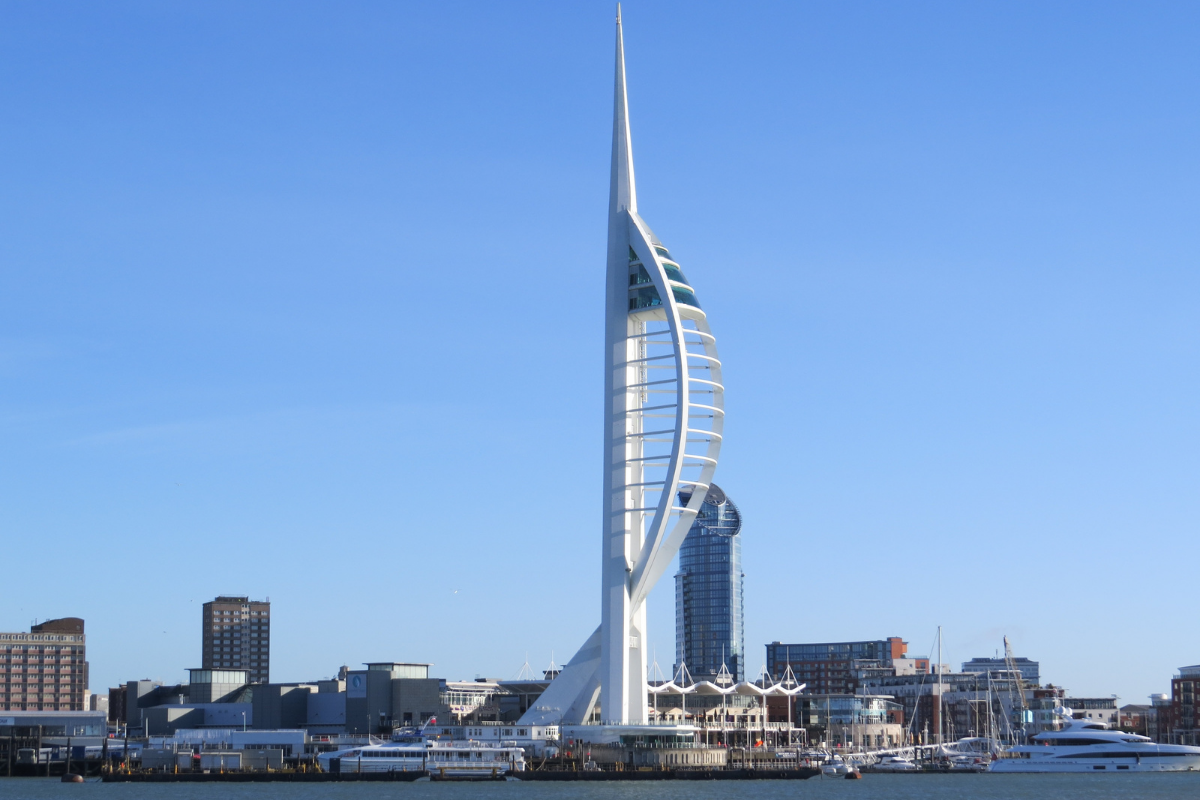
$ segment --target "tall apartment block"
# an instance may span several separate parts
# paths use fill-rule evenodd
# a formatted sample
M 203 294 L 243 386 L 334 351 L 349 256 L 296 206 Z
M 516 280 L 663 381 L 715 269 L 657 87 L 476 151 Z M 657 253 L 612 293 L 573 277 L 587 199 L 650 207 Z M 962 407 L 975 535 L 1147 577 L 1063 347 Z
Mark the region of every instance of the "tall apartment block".
M 0 711 L 84 711 L 84 693 L 88 686 L 88 666 L 85 649 L 84 620 L 77 618 L 62 618 L 33 625 L 28 633 L 0 633 Z
M 685 663 L 691 675 L 698 679 L 716 679 L 724 668 L 733 682 L 745 679 L 743 588 L 741 553 L 741 517 L 738 508 L 719 486 L 711 484 L 679 552 L 679 571 L 676 575 L 676 670 Z M 691 500 L 692 486 L 679 490 L 679 503 L 686 507 Z
M 248 671 L 250 683 L 269 683 L 270 631 L 270 601 L 252 601 L 246 596 L 220 596 L 203 605 L 203 644 L 202 669 L 239 669 Z

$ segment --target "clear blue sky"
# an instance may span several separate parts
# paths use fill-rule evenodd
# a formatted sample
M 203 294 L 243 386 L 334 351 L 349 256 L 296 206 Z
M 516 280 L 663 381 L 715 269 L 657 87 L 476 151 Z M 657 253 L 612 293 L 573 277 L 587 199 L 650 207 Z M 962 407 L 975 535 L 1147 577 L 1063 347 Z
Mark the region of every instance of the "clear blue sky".
M 611 119 L 613 3 L 2 3 L 0 11 L 0 630 L 66 614 L 87 618 L 93 690 L 140 676 L 177 680 L 200 661 L 200 603 L 221 592 L 272 599 L 275 680 L 311 679 L 366 660 L 431 660 L 442 677 L 512 676 L 523 663 L 564 662 L 598 622 L 603 279 Z M 717 478 L 744 510 L 748 671 L 757 672 L 767 643 L 904 636 L 923 655 L 944 624 L 947 662 L 994 653 L 1005 634 L 1071 692 L 1141 702 L 1181 665 L 1200 662 L 1195 609 L 1200 510 L 1199 7 L 1191 3 L 633 3 L 625 5 L 632 125 L 642 212 L 695 282 L 726 361 L 728 433 Z M 674 657 L 670 576 L 652 598 L 652 640 L 665 667 Z

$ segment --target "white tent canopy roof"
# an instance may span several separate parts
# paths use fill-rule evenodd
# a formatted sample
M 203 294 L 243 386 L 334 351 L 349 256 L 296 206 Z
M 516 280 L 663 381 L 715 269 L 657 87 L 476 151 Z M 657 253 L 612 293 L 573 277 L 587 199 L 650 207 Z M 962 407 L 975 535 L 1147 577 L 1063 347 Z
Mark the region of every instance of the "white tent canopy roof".
M 672 680 L 656 686 L 652 685 L 647 688 L 650 693 L 658 695 L 671 694 L 686 695 L 690 694 L 705 695 L 729 695 L 736 694 L 746 696 L 796 696 L 804 691 L 806 684 L 796 684 L 790 689 L 780 682 L 764 687 L 754 683 L 743 681 L 727 687 L 722 687 L 709 681 L 700 681 L 683 687 Z

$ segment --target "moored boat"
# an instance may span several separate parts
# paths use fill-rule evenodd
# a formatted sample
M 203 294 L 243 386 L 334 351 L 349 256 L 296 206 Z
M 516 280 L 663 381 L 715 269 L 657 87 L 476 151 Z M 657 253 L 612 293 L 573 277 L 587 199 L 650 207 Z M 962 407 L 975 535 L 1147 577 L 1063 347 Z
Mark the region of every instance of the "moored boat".
M 1064 729 L 1056 731 L 1045 731 L 1034 735 L 1028 744 L 1015 746 L 1006 750 L 990 764 L 989 771 L 1021 773 L 1098 772 L 1165 772 L 1200 771 L 1200 747 L 1160 744 L 1147 737 L 1110 729 L 1106 723 L 1072 719 L 1070 709 L 1058 709 L 1064 720 Z
M 821 765 L 821 771 L 824 776 L 844 776 L 852 769 L 841 756 L 834 755 Z
M 412 773 L 415 778 L 426 774 L 445 779 L 482 779 L 499 777 L 524 770 L 526 765 L 523 749 L 511 742 L 448 741 L 425 736 L 423 732 L 397 731 L 390 741 L 353 746 L 319 755 L 318 762 L 323 771 L 342 773 Z
M 872 767 L 873 771 L 890 772 L 897 772 L 918 771 L 919 767 L 909 759 L 899 756 L 888 756 L 883 759 L 877 764 Z

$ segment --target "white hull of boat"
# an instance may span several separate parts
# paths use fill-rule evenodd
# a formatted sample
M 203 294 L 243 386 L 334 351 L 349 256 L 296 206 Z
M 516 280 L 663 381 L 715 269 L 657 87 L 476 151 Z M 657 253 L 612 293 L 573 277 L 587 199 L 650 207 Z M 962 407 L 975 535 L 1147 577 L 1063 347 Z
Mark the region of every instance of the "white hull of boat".
M 989 771 L 995 773 L 1102 773 L 1149 772 L 1200 772 L 1200 756 L 1183 756 L 1168 759 L 1162 758 L 1145 758 L 1139 761 L 1134 758 L 1120 758 L 1106 759 L 1086 758 L 1074 759 L 1062 758 L 1048 759 L 1044 761 L 1032 759 L 999 759 L 991 763 Z

